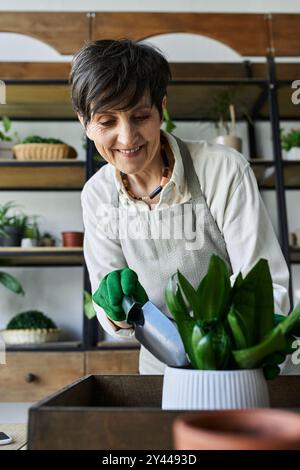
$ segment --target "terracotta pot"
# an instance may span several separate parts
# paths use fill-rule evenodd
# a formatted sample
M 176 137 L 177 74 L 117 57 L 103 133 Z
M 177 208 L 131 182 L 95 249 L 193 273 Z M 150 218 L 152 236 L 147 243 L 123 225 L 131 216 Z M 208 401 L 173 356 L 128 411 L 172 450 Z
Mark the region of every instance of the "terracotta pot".
M 83 239 L 84 235 L 83 232 L 62 232 L 63 242 L 63 246 L 68 247 L 82 247 L 83 245 Z
M 283 450 L 289 449 L 300 450 L 300 414 L 278 410 L 265 409 L 255 410 L 246 409 L 244 410 L 237 410 L 213 411 L 186 415 L 182 415 L 176 419 L 173 426 L 174 448 L 178 450 Z

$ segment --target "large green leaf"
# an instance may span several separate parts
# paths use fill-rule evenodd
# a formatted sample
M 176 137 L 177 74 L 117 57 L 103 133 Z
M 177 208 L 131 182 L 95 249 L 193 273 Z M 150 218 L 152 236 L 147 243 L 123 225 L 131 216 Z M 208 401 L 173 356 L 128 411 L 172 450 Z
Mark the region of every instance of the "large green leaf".
M 196 324 L 193 330 L 193 336 L 192 340 L 196 363 L 198 369 L 207 370 L 221 370 L 226 368 L 231 352 L 230 342 L 223 326 L 220 324 L 206 333 L 204 331 L 199 324 Z
M 240 284 L 238 288 L 234 291 L 232 299 L 232 304 L 236 313 L 237 311 L 239 315 L 239 323 L 245 336 L 247 347 L 249 347 L 257 343 L 256 319 L 255 298 L 255 294 L 250 284 L 245 282 L 245 278 Z
M 187 301 L 187 307 L 191 309 L 193 312 L 196 319 L 200 318 L 200 311 L 199 298 L 196 291 L 186 278 L 182 275 L 180 271 L 178 271 L 177 274 L 177 281 L 184 297 Z
M 260 367 L 263 362 L 265 358 L 276 352 L 281 352 L 285 350 L 287 346 L 287 342 L 284 334 L 280 329 L 280 325 L 274 329 L 259 343 L 249 348 L 241 350 L 233 351 L 233 355 L 238 368 L 243 369 L 250 369 Z
M 23 295 L 25 294 L 23 289 L 21 285 L 17 279 L 11 275 L 7 273 L 3 272 L 0 272 L 0 283 L 1 283 L 7 288 L 13 292 L 17 294 L 21 294 Z
M 274 325 L 274 308 L 273 287 L 272 280 L 267 260 L 265 259 L 260 259 L 247 275 L 244 280 L 242 285 L 249 286 L 254 294 L 256 324 L 255 328 L 257 333 L 256 337 L 257 341 L 261 341 L 272 329 Z
M 213 348 L 213 344 L 211 334 L 210 332 L 205 334 L 202 330 L 200 326 L 196 324 L 193 329 L 192 339 L 192 343 L 196 365 L 196 368 L 202 370 L 217 370 L 215 356 Z
M 217 321 L 226 315 L 229 305 L 231 293 L 231 289 L 229 273 L 226 265 L 224 261 L 216 255 L 212 255 L 210 261 L 207 273 L 198 287 L 197 292 L 200 308 L 200 319 L 207 321 Z
M 233 304 L 230 309 L 229 313 L 227 317 L 228 323 L 233 339 L 235 349 L 245 349 L 251 345 L 247 343 L 246 334 L 246 326 L 239 312 L 235 308 Z
M 167 306 L 169 310 L 172 314 L 175 321 L 177 325 L 178 330 L 183 342 L 186 352 L 193 367 L 196 367 L 195 362 L 194 354 L 192 346 L 192 336 L 193 328 L 195 324 L 195 319 L 191 316 L 187 307 L 185 303 L 179 286 L 177 283 L 177 276 L 175 273 L 169 280 L 167 286 L 165 290 L 165 301 Z
M 300 315 L 300 302 L 299 302 L 292 312 L 283 320 L 278 324 L 276 328 L 279 328 L 282 333 L 285 334 L 289 333 L 297 335 L 296 334 L 298 331 Z

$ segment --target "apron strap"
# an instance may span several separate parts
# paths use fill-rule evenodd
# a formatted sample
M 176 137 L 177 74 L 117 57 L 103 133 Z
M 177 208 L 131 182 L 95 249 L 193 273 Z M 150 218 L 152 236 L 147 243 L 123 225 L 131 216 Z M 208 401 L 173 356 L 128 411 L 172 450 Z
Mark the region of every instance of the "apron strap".
M 174 135 L 173 136 L 178 144 L 184 168 L 184 173 L 191 195 L 192 199 L 196 199 L 202 196 L 201 186 L 200 185 L 199 180 L 196 173 L 190 152 L 186 144 L 180 139 Z

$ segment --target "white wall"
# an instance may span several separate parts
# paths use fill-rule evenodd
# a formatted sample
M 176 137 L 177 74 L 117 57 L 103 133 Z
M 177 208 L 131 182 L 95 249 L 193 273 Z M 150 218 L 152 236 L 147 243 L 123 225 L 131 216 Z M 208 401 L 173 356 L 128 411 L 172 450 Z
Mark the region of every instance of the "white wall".
M 253 0 L 247 3 L 240 0 L 230 0 L 230 2 L 224 2 L 224 0 L 189 0 L 153 0 L 147 3 L 139 0 L 112 0 L 108 3 L 107 0 L 87 0 L 83 2 L 80 0 L 28 0 L 25 4 L 24 0 L 11 0 L 8 5 L 5 1 L 0 3 L 0 11 L 84 11 L 160 11 L 173 12 L 177 11 L 196 12 L 276 12 L 300 12 L 300 6 L 298 0 L 287 0 L 283 3 L 282 0 Z
M 56 321 L 59 326 L 65 328 L 65 339 L 77 339 L 81 336 L 82 318 L 82 295 L 83 289 L 82 268 L 10 268 L 8 271 L 16 275 L 24 284 L 26 296 L 23 300 L 3 290 L 0 299 L 0 328 L 5 326 L 8 320 L 19 311 L 33 308 L 42 310 Z M 165 11 L 227 11 L 258 12 L 273 11 L 300 12 L 300 5 L 298 1 L 286 1 L 282 7 L 280 1 L 254 1 L 246 7 L 240 8 L 241 2 L 235 1 L 226 4 L 226 10 L 221 0 L 208 2 L 200 1 L 152 1 L 150 6 L 144 7 L 140 1 L 126 1 L 113 1 L 108 4 L 102 1 L 72 2 L 52 1 L 29 1 L 26 6 L 20 1 L 10 1 L 9 10 L 24 10 L 114 11 L 130 10 Z M 40 227 L 59 236 L 62 230 L 82 230 L 79 193 L 21 192 L 0 192 L 0 204 L 8 200 L 14 200 L 23 204 L 25 212 L 44 215 Z M 171 61 L 219 61 L 239 61 L 240 57 L 235 51 L 212 40 L 191 35 L 166 35 L 151 39 L 152 43 L 158 45 Z M 45 60 L 49 61 L 70 60 L 69 56 L 61 56 L 50 47 L 30 38 L 18 35 L 1 33 L 0 38 L 0 60 Z M 85 158 L 81 140 L 82 131 L 78 123 L 72 122 L 61 123 L 45 122 L 18 122 L 14 124 L 22 137 L 32 133 L 61 138 L 77 148 L 81 159 Z M 185 123 L 177 123 L 176 135 L 185 138 L 206 138 L 210 140 L 213 136 L 213 128 L 206 123 Z M 257 123 L 256 130 L 259 140 L 259 153 L 262 158 L 269 158 L 272 154 L 270 123 Z M 299 192 L 291 192 L 287 195 L 290 229 L 300 227 L 300 216 L 298 206 Z M 264 192 L 263 196 L 276 232 L 277 228 L 276 202 L 274 193 Z M 300 269 L 296 265 L 293 269 L 294 277 L 294 288 L 300 290 Z M 238 128 L 244 140 L 245 154 L 248 158 L 246 127 L 241 123 Z M 288 127 L 300 124 L 294 122 L 283 124 Z M 0 10 L 7 10 L 8 6 L 1 3 Z

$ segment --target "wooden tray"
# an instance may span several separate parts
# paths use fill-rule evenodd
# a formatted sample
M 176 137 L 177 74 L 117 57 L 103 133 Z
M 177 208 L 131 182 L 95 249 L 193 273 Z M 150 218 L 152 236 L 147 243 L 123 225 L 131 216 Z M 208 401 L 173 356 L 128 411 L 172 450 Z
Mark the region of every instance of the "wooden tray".
M 45 449 L 49 450 L 58 449 L 74 450 L 79 449 L 133 450 L 140 449 L 148 450 L 173 449 L 172 428 L 173 422 L 177 416 L 187 411 L 161 411 L 161 403 L 163 375 L 92 375 L 83 378 L 30 408 L 29 413 L 29 449 Z M 283 376 L 269 382 L 271 401 L 273 407 L 285 407 L 295 409 L 300 408 L 300 376 Z

